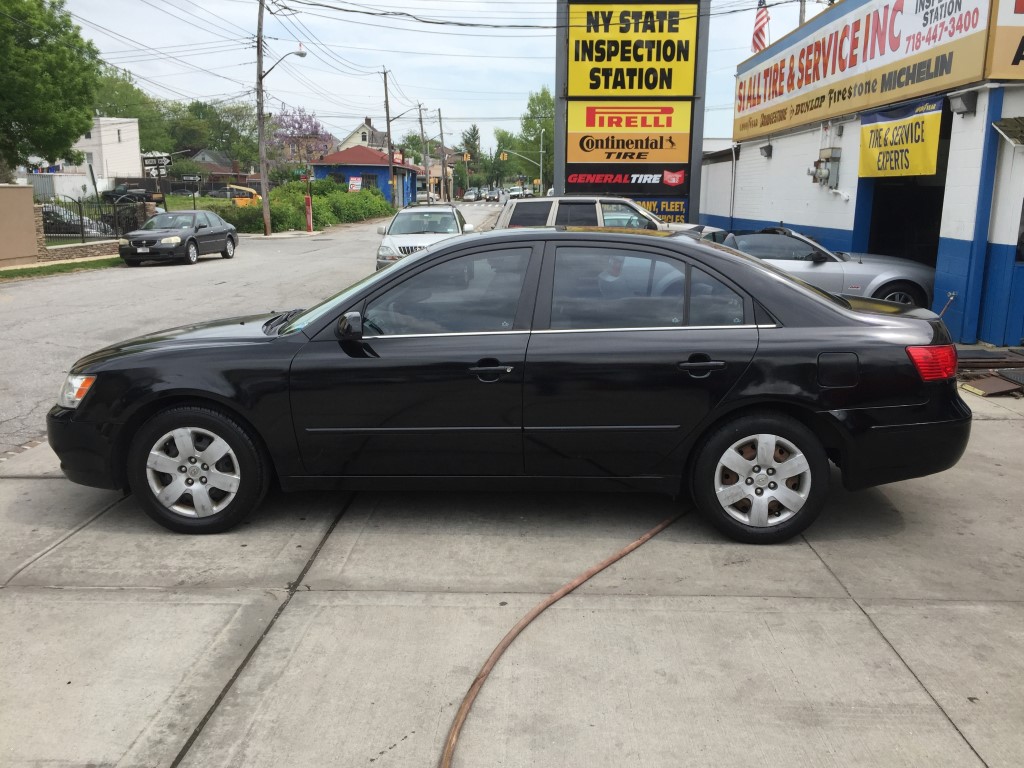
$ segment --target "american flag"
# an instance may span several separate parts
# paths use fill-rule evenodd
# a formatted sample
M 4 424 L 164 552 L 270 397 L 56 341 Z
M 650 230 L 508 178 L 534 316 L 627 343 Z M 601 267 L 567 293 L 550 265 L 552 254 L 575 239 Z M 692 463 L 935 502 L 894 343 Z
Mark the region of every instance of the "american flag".
M 752 39 L 752 51 L 756 53 L 763 50 L 767 47 L 767 39 L 769 20 L 769 12 L 765 0 L 758 0 Z

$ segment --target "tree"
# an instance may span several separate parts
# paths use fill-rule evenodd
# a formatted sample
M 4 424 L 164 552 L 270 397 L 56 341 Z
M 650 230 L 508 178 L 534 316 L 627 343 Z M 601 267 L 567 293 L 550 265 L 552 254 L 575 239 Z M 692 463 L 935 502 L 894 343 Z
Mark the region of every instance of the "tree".
M 17 166 L 28 163 L 31 156 L 39 156 L 52 163 L 62 158 L 74 162 L 81 161 L 81 154 L 71 148 L 92 126 L 92 111 L 100 76 L 100 62 L 97 48 L 82 38 L 78 27 L 74 25 L 61 0 L 4 0 L 4 11 L 0 15 L 0 60 L 5 64 L 0 91 L 0 182 Z
M 171 151 L 172 143 L 165 105 L 161 101 L 150 96 L 135 85 L 129 72 L 107 65 L 102 67 L 100 81 L 94 106 L 96 115 L 110 117 L 137 118 L 139 126 L 140 147 L 143 152 L 154 151 Z
M 294 110 L 285 110 L 274 117 L 272 135 L 267 145 L 275 154 L 279 162 L 291 163 L 305 165 L 329 153 L 334 140 L 333 137 L 312 112 L 308 113 L 300 107 Z
M 524 155 L 539 162 L 541 145 L 543 139 L 544 176 L 541 180 L 540 194 L 544 194 L 548 186 L 544 180 L 553 177 L 554 140 L 554 101 L 551 93 L 545 85 L 538 93 L 531 92 L 528 100 L 527 111 L 521 116 L 521 132 L 519 136 Z M 537 178 L 539 167 L 530 164 L 528 179 Z M 543 128 L 543 138 L 541 133 Z

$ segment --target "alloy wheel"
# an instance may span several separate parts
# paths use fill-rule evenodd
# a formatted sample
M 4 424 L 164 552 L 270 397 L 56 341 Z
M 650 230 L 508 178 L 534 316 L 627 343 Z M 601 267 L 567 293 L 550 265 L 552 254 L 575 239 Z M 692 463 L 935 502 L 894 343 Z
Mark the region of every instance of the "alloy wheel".
M 721 507 L 732 518 L 745 525 L 758 528 L 766 528 L 781 524 L 795 516 L 805 504 L 811 489 L 811 469 L 807 459 L 794 443 L 775 434 L 756 434 L 742 438 L 731 445 L 720 458 L 716 469 L 714 492 Z

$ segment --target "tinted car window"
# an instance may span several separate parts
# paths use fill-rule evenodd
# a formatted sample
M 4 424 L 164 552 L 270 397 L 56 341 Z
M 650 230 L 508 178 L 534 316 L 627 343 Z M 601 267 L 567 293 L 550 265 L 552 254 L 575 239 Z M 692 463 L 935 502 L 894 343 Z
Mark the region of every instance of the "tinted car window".
M 718 279 L 697 268 L 692 268 L 690 276 L 691 280 L 688 313 L 688 325 L 695 326 L 739 325 L 745 323 L 744 302 L 742 297 Z
M 549 201 L 534 203 L 517 203 L 512 213 L 508 227 L 542 226 L 546 225 L 549 213 L 552 203 Z
M 803 241 L 781 234 L 756 234 L 738 235 L 736 239 L 738 249 L 760 258 L 782 260 L 810 260 L 815 252 L 814 247 Z
M 146 230 L 161 229 L 187 229 L 194 228 L 195 224 L 195 220 L 194 213 L 169 213 L 159 214 L 146 221 L 142 228 Z
M 591 202 L 570 202 L 562 201 L 557 210 L 555 224 L 567 226 L 597 226 L 598 222 L 595 203 Z
M 551 314 L 551 329 L 589 329 L 680 326 L 684 321 L 686 276 L 684 263 L 621 249 L 576 247 L 563 247 L 556 251 Z
M 459 333 L 505 331 L 512 329 L 531 251 L 528 247 L 468 255 L 444 262 L 415 275 L 370 301 L 364 314 L 365 334 L 372 335 Z
M 208 215 L 205 211 L 200 211 L 195 214 L 196 216 L 196 225 L 204 224 L 208 226 L 213 226 L 213 223 L 210 219 Z

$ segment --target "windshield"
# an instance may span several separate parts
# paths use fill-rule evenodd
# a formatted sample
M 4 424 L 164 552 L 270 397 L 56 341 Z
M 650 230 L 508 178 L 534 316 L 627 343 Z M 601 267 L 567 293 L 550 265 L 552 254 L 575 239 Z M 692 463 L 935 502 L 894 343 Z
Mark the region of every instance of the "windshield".
M 164 213 L 155 216 L 146 221 L 142 228 L 143 230 L 166 229 L 189 229 L 194 228 L 194 215 L 190 213 Z
M 426 233 L 437 234 L 458 234 L 457 222 L 453 213 L 446 211 L 428 211 L 426 212 L 405 212 L 398 214 L 391 224 L 388 234 L 395 235 L 422 234 Z
M 341 291 L 302 312 L 281 329 L 280 335 L 285 335 L 299 331 L 324 316 L 345 306 L 360 289 L 386 277 L 390 278 L 394 269 L 400 265 L 404 266 L 416 262 L 425 255 L 434 251 L 436 246 L 429 247 L 403 259 L 382 270 L 373 273 L 350 285 Z

